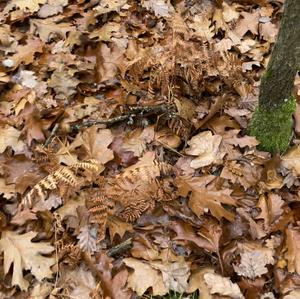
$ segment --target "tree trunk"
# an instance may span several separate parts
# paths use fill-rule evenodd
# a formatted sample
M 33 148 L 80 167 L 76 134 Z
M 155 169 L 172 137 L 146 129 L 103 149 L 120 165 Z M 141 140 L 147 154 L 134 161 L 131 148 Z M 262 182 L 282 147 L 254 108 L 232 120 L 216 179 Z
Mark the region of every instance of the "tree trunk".
M 262 149 L 272 152 L 281 152 L 285 151 L 289 144 L 292 134 L 292 128 L 293 124 L 292 117 L 296 107 L 295 100 L 292 96 L 292 92 L 295 76 L 300 66 L 300 0 L 286 0 L 285 3 L 284 11 L 278 36 L 266 71 L 262 77 L 261 82 L 259 100 L 259 104 L 254 114 L 250 124 L 250 134 L 256 137 L 260 142 Z

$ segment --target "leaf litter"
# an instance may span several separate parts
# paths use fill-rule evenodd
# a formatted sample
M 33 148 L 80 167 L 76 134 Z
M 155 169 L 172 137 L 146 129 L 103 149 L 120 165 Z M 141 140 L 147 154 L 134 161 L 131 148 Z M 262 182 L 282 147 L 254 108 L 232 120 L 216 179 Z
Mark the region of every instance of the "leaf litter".
M 247 136 L 247 126 L 258 100 L 259 80 L 266 66 L 278 32 L 283 1 L 254 0 L 250 1 L 130 0 L 81 1 L 55 0 L 3 0 L 0 5 L 0 91 L 1 95 L 0 112 L 0 227 L 1 231 L 0 246 L 0 298 L 32 298 L 123 299 L 178 295 L 187 298 L 213 299 L 218 298 L 298 298 L 300 269 L 299 188 L 300 159 L 299 142 L 299 113 L 295 115 L 295 132 L 291 148 L 281 157 L 259 151 L 257 139 Z M 297 76 L 295 83 L 295 96 L 299 97 L 300 84 Z

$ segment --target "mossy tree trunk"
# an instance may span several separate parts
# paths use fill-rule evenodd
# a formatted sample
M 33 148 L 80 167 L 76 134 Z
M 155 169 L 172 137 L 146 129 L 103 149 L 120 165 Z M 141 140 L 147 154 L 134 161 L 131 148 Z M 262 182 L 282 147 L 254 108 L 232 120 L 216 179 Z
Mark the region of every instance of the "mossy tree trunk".
M 250 134 L 256 137 L 260 142 L 261 149 L 272 152 L 282 152 L 286 150 L 290 142 L 293 124 L 292 115 L 294 113 L 296 106 L 295 100 L 292 96 L 292 92 L 295 76 L 299 69 L 300 59 L 300 0 L 285 0 L 284 11 L 281 22 L 279 33 L 266 71 L 262 77 L 261 82 L 259 100 L 259 104 L 253 115 L 250 125 Z

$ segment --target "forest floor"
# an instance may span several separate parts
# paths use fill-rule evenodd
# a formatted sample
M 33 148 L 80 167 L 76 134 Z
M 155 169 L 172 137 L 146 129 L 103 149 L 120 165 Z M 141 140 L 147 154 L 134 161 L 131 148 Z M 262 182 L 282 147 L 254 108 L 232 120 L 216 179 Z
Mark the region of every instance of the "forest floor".
M 300 298 L 300 179 L 300 150 L 298 137 L 300 132 L 300 113 L 296 114 L 294 133 L 289 150 L 281 155 L 273 155 L 259 150 L 259 144 L 255 138 L 247 135 L 247 128 L 258 99 L 260 78 L 267 65 L 276 38 L 283 9 L 283 0 L 214 1 L 210 0 L 145 0 L 141 1 L 125 0 L 0 0 L 0 94 L 0 195 L 0 298 L 71 299 L 187 298 L 214 299 L 220 298 L 249 299 Z M 296 77 L 295 96 L 300 98 L 300 80 Z

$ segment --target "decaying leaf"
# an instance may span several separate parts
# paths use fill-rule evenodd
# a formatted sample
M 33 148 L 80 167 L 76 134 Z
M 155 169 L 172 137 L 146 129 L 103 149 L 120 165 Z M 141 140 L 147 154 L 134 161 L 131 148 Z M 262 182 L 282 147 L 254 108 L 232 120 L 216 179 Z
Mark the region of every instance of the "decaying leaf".
M 177 178 L 177 183 L 179 190 L 179 194 L 182 196 L 187 196 L 191 192 L 189 203 L 190 207 L 198 217 L 209 211 L 218 219 L 220 219 L 223 217 L 229 220 L 229 221 L 233 221 L 234 217 L 233 213 L 223 207 L 222 204 L 234 206 L 236 205 L 235 201 L 230 195 L 232 191 L 227 189 L 223 190 L 210 190 L 205 187 L 208 183 L 214 180 L 214 176 L 198 177 L 192 177 L 182 176 Z
M 240 275 L 249 278 L 254 279 L 255 277 L 259 277 L 264 274 L 268 272 L 268 270 L 266 267 L 267 264 L 273 264 L 274 262 L 274 258 L 270 259 L 266 253 L 260 250 L 254 250 L 250 251 L 247 251 L 241 254 L 241 260 L 239 265 L 238 266 L 234 266 L 235 271 Z
M 185 151 L 188 155 L 199 156 L 192 160 L 190 166 L 195 169 L 209 165 L 213 163 L 219 163 L 224 155 L 226 153 L 221 153 L 219 149 L 220 144 L 222 140 L 222 137 L 218 135 L 213 135 L 209 130 L 204 132 L 200 133 L 192 138 L 187 144 L 191 147 Z
M 236 283 L 232 283 L 230 279 L 227 277 L 223 277 L 217 274 L 211 273 L 206 273 L 203 275 L 205 282 L 210 290 L 211 295 L 212 294 L 216 294 L 217 293 L 224 296 L 228 296 L 234 299 L 243 299 L 245 298 L 241 292 L 240 288 L 239 287 Z
M 205 268 L 200 270 L 193 273 L 192 274 L 189 280 L 189 284 L 188 286 L 187 293 L 192 293 L 196 291 L 197 290 L 199 290 L 199 299 L 213 299 L 212 295 L 211 294 L 210 289 L 206 283 L 204 279 L 204 275 L 208 273 L 214 274 L 214 270 L 211 268 Z
M 286 231 L 287 240 L 286 238 L 287 250 L 286 257 L 288 264 L 288 271 L 291 272 L 295 272 L 299 274 L 300 274 L 300 232 L 298 229 L 288 228 Z
M 0 128 L 0 153 L 2 153 L 5 151 L 7 147 L 11 147 L 14 151 L 19 152 L 23 149 L 25 145 L 23 141 L 18 139 L 20 138 L 21 132 L 13 127 L 8 125 L 4 125 L 6 126 Z
M 282 158 L 282 165 L 287 168 L 295 172 L 296 175 L 300 175 L 300 146 L 299 145 L 292 147 Z
M 30 232 L 20 235 L 12 231 L 3 231 L 0 243 L 0 248 L 3 253 L 4 251 L 4 273 L 7 274 L 12 264 L 13 264 L 13 268 L 12 285 L 18 285 L 23 290 L 28 290 L 29 282 L 23 278 L 23 270 L 29 270 L 39 281 L 52 276 L 52 272 L 50 268 L 55 262 L 55 258 L 42 256 L 42 254 L 48 254 L 53 252 L 54 248 L 48 243 L 43 242 L 33 243 L 31 240 L 38 234 L 34 232 Z
M 151 267 L 152 267 L 161 271 L 163 279 L 164 285 L 165 285 L 167 289 L 182 293 L 186 291 L 188 284 L 188 279 L 190 275 L 190 267 L 188 263 L 183 260 L 185 259 L 181 259 L 181 261 L 170 263 L 163 263 L 156 261 L 154 261 L 150 262 Z
M 129 274 L 129 277 L 127 282 L 129 287 L 134 291 L 140 296 L 141 296 L 145 293 L 147 289 L 152 288 L 153 295 L 158 296 L 162 296 L 166 294 L 168 290 L 163 281 L 163 278 L 161 273 L 153 268 L 148 264 L 141 261 L 137 259 L 131 258 L 122 259 L 126 265 L 134 270 L 134 272 Z

